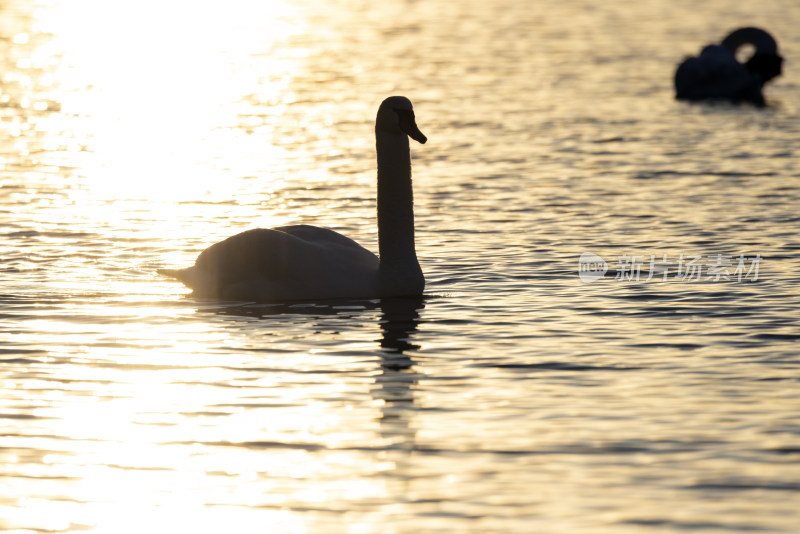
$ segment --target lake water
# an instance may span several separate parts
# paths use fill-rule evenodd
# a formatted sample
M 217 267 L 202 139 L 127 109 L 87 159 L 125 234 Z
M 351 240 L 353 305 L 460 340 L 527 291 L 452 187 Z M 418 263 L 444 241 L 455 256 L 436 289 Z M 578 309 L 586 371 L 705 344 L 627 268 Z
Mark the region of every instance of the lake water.
M 800 214 L 800 34 L 800 4 L 778 0 L 734 3 L 653 0 L 427 1 L 293 0 L 206 2 L 10 0 L 0 5 L 0 272 L 0 531 L 15 533 L 108 532 L 371 533 L 452 532 L 555 533 L 800 532 Z M 412 146 L 418 254 L 428 281 L 424 300 L 279 303 L 220 302 L 194 299 L 182 285 L 157 275 L 156 268 L 188 266 L 203 248 L 244 229 L 304 222 L 334 228 L 376 251 L 374 119 L 379 101 L 394 93 L 410 97 L 428 144 Z M 672 73 L 681 59 L 744 24 L 766 27 L 777 37 L 786 71 L 765 89 L 769 108 L 684 104 L 673 100 Z

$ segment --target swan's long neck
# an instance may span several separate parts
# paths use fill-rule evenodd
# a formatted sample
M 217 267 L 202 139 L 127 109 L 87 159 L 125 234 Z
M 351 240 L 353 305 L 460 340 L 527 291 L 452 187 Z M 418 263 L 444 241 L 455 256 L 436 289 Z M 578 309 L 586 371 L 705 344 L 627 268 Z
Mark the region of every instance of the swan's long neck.
M 388 267 L 409 268 L 414 266 L 419 269 L 415 249 L 413 203 L 409 141 L 407 136 L 384 132 L 376 132 L 377 157 L 378 161 L 377 197 L 379 243 L 379 254 L 381 269 Z
M 728 48 L 734 55 L 740 46 L 747 44 L 752 44 L 756 49 L 756 53 L 773 55 L 777 54 L 777 44 L 773 37 L 765 31 L 758 28 L 749 27 L 747 28 L 741 28 L 731 33 L 722 41 L 721 46 Z

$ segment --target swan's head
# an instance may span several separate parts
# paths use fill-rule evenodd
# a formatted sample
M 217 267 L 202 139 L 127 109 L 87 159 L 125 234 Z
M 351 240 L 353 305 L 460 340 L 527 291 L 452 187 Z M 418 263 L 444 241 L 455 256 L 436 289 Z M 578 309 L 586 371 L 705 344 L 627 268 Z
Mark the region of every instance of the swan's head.
M 764 83 L 782 74 L 782 68 L 783 58 L 776 54 L 763 54 L 755 53 L 745 64 L 747 69 L 760 75 L 762 82 Z
M 427 141 L 426 137 L 419 129 L 416 124 L 413 108 L 409 99 L 401 96 L 393 96 L 384 100 L 380 106 L 377 114 L 376 125 L 376 132 L 383 132 L 395 134 L 403 134 L 423 144 Z

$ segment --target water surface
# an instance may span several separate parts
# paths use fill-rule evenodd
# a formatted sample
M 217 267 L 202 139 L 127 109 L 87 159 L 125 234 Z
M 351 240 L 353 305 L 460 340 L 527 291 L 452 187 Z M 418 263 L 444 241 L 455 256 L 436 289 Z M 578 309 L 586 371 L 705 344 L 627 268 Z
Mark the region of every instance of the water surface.
M 403 1 L 381 5 L 359 0 L 207 3 L 18 0 L 0 7 L 0 233 L 0 419 L 0 530 L 12 532 L 579 532 L 583 533 L 796 532 L 800 521 L 800 422 L 798 396 L 800 173 L 796 167 L 800 120 L 798 8 L 776 0 L 754 3 L 633 2 Z M 245 229 L 301 222 L 331 227 L 377 251 L 373 117 L 381 100 L 394 93 L 411 97 L 428 144 L 412 147 L 418 251 L 428 282 L 424 300 L 288 303 L 215 302 L 193 299 L 181 285 L 156 275 L 156 268 L 189 265 L 204 247 Z M 770 108 L 689 105 L 672 100 L 671 75 L 679 60 L 741 25 L 761 25 L 775 33 L 787 71 L 765 90 Z M 588 251 L 608 262 L 606 276 L 587 284 L 578 276 L 578 259 Z M 678 276 L 677 262 L 700 256 L 701 279 Z M 717 256 L 730 257 L 729 280 L 708 274 Z M 647 280 L 651 262 L 666 258 L 669 271 Z M 621 258 L 634 256 L 644 263 L 638 281 Z M 740 255 L 759 272 L 734 274 Z

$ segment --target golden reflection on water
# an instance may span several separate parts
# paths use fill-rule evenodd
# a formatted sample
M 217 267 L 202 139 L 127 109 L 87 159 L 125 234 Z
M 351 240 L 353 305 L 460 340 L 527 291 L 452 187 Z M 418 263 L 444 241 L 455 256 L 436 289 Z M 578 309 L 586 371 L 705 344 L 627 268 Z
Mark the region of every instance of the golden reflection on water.
M 272 358 L 270 366 L 292 368 L 292 375 L 270 372 L 255 380 L 197 361 L 209 344 L 230 342 L 205 333 L 200 322 L 183 342 L 170 343 L 171 329 L 162 324 L 148 324 L 138 308 L 118 306 L 113 313 L 131 320 L 101 324 L 102 331 L 85 332 L 108 340 L 88 347 L 58 346 L 58 337 L 80 335 L 86 327 L 80 317 L 101 317 L 105 312 L 90 304 L 73 306 L 74 321 L 45 316 L 28 322 L 27 329 L 53 335 L 49 350 L 62 385 L 32 412 L 44 421 L 39 438 L 27 437 L 19 444 L 45 451 L 32 477 L 53 476 L 53 492 L 65 492 L 59 498 L 37 497 L 34 492 L 18 506 L 0 508 L 1 526 L 30 525 L 47 530 L 91 529 L 99 532 L 188 531 L 196 532 L 253 531 L 255 526 L 247 507 L 258 509 L 258 523 L 281 532 L 307 532 L 306 520 L 282 507 L 299 501 L 316 508 L 337 508 L 337 501 L 380 496 L 383 483 L 362 475 L 389 469 L 391 461 L 370 465 L 358 451 L 334 450 L 350 442 L 369 443 L 373 431 L 357 427 L 364 414 L 353 417 L 352 404 L 308 400 L 352 395 L 352 384 L 327 377 L 314 383 L 314 371 L 328 363 L 313 354 L 291 354 L 292 362 Z M 32 30 L 15 33 L 13 43 L 30 46 L 30 58 L 17 61 L 18 76 L 20 121 L 11 125 L 16 155 L 29 158 L 44 185 L 69 173 L 80 186 L 54 193 L 50 208 L 73 206 L 71 225 L 93 227 L 101 220 L 110 229 L 130 228 L 131 213 L 142 212 L 130 236 L 144 240 L 191 231 L 185 223 L 171 223 L 186 200 L 236 196 L 242 176 L 257 174 L 264 164 L 247 159 L 254 150 L 247 136 L 246 99 L 268 107 L 272 122 L 280 121 L 282 109 L 294 99 L 288 84 L 302 66 L 303 48 L 295 46 L 288 55 L 280 49 L 288 38 L 305 31 L 302 14 L 286 1 L 188 2 L 83 0 L 45 3 L 33 11 Z M 49 380 L 27 380 L 14 385 L 19 401 L 51 387 Z M 284 150 L 263 142 L 264 135 L 257 137 L 260 158 L 279 160 Z M 307 370 L 311 381 L 301 389 L 291 386 L 295 373 Z M 358 352 L 366 342 L 352 339 L 338 350 Z M 253 450 L 236 444 L 252 440 L 253 428 L 263 428 Z M 250 407 L 237 388 L 259 392 Z M 316 478 L 315 485 L 279 486 L 303 478 Z M 137 343 L 144 328 L 153 343 L 150 348 Z M 132 294 L 123 283 L 107 290 L 120 295 Z M 29 459 L 6 455 L 3 463 L 25 462 L 30 469 Z M 223 406 L 234 413 L 221 419 L 213 406 Z M 40 152 L 54 161 L 50 168 L 37 159 Z M 377 415 L 385 401 L 366 404 Z M 350 532 L 369 531 L 370 526 L 353 524 Z M 363 381 L 363 394 L 368 396 L 371 380 Z M 14 495 L 26 494 L 24 487 L 14 486 Z M 216 451 L 199 442 L 222 444 Z M 204 406 L 208 413 L 191 413 Z
M 786 529 L 786 495 L 794 496 L 795 423 L 790 308 L 758 307 L 794 290 L 792 259 L 773 268 L 782 285 L 580 285 L 573 264 L 585 245 L 601 253 L 690 251 L 721 240 L 727 254 L 750 242 L 788 259 L 793 212 L 772 195 L 796 192 L 793 153 L 791 78 L 779 85 L 788 111 L 697 109 L 671 101 L 667 72 L 682 53 L 673 48 L 675 31 L 702 34 L 716 3 L 688 3 L 679 14 L 662 18 L 653 3 L 412 2 L 385 4 L 351 1 L 114 2 L 44 0 L 36 7 L 21 0 L 0 17 L 6 60 L 0 104 L 6 139 L 0 161 L 15 187 L 0 191 L 14 244 L 3 293 L 3 439 L 0 450 L 0 531 L 195 532 L 358 532 L 395 531 L 600 532 L 682 531 L 687 524 Z M 155 267 L 186 265 L 206 245 L 250 226 L 302 221 L 344 227 L 374 243 L 374 169 L 370 117 L 379 98 L 397 89 L 412 95 L 433 142 L 414 156 L 419 249 L 433 288 L 420 331 L 415 331 L 416 312 L 366 302 L 354 309 L 232 306 L 182 299 L 183 288 L 154 274 Z M 767 148 L 750 143 L 755 121 Z M 786 337 L 775 345 L 760 340 L 763 333 Z M 727 8 L 720 26 L 739 22 Z M 737 226 L 737 214 L 759 216 Z M 316 38 L 339 43 L 327 50 Z
M 259 100 L 273 104 L 271 112 L 277 114 L 288 83 L 298 67 L 298 62 L 280 51 L 279 45 L 304 29 L 302 18 L 286 1 L 252 2 L 239 0 L 225 3 L 175 1 L 115 2 L 84 0 L 76 2 L 57 2 L 36 12 L 37 24 L 50 39 L 35 55 L 48 58 L 41 61 L 54 63 L 42 84 L 56 88 L 47 99 L 59 101 L 63 122 L 52 125 L 93 156 L 80 169 L 88 181 L 88 191 L 99 198 L 146 198 L 150 201 L 191 199 L 208 192 L 224 191 L 248 169 L 222 167 L 237 161 L 237 144 L 242 141 L 230 130 L 240 125 L 238 116 L 245 96 L 256 92 Z M 249 59 L 256 53 L 259 69 L 253 69 Z M 265 158 L 271 157 L 269 145 L 261 147 Z M 255 16 L 262 24 L 242 24 Z

